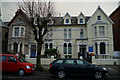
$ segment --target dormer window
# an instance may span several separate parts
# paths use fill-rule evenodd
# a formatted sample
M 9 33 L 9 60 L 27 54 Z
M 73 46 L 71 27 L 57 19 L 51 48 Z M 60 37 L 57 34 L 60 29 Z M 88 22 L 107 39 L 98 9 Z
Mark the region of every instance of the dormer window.
M 97 16 L 97 20 L 101 20 L 101 16 Z
M 81 17 L 80 22 L 81 23 L 83 23 L 83 19 Z
M 69 23 L 69 19 L 66 19 L 66 23 Z

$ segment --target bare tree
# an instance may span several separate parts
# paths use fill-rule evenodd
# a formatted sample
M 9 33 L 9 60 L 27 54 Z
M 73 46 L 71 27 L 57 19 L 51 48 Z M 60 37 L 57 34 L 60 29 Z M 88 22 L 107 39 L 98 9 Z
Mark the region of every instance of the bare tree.
M 32 27 L 35 39 L 37 43 L 37 54 L 36 65 L 36 69 L 39 70 L 43 70 L 42 66 L 41 65 L 41 54 L 42 46 L 44 42 L 45 37 L 46 39 L 45 35 L 50 31 L 52 30 L 48 27 L 47 23 L 48 24 L 50 21 L 52 16 L 54 16 L 55 12 L 54 7 L 54 3 L 52 2 L 44 2 L 37 0 L 39 1 L 34 2 L 34 0 L 28 1 L 24 0 L 26 1 L 24 1 L 21 3 L 23 4 L 19 3 L 18 7 L 26 13 L 28 17 L 32 19 L 31 24 L 30 28 L 31 27 Z M 34 17 L 37 16 L 37 25 L 34 25 Z M 38 32 L 37 30 L 38 28 Z

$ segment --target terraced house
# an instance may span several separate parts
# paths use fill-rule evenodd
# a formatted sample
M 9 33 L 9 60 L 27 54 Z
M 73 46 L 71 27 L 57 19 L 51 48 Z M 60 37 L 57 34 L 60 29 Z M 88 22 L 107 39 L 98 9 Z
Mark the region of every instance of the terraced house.
M 52 32 L 53 34 L 51 38 L 49 40 L 45 41 L 42 50 L 42 55 L 44 55 L 44 52 L 47 47 L 47 49 L 52 48 L 57 48 L 57 50 L 61 56 L 61 58 L 64 58 L 66 54 L 67 55 L 72 55 L 72 58 L 77 58 L 81 56 L 85 59 L 87 58 L 90 53 L 92 53 L 97 56 L 95 57 L 98 58 L 112 58 L 113 56 L 113 35 L 112 26 L 113 22 L 102 9 L 99 5 L 96 10 L 92 15 L 93 16 L 85 16 L 81 11 L 78 16 L 71 16 L 68 12 L 62 17 L 54 17 L 51 22 L 51 23 L 47 25 L 52 28 Z M 9 24 L 10 27 L 9 32 L 8 50 L 11 51 L 19 52 L 24 54 L 28 54 L 29 56 L 29 58 L 34 58 L 36 55 L 37 49 L 36 51 L 37 46 L 33 36 L 32 30 L 29 26 L 29 18 L 20 10 L 19 9 L 16 13 L 16 14 Z M 28 34 L 29 32 L 29 36 Z

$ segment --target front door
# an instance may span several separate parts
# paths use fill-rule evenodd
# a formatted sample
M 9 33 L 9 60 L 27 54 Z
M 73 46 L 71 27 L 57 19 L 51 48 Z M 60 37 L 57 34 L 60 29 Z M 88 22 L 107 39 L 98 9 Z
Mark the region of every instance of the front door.
M 31 49 L 30 54 L 31 59 L 32 58 L 36 57 L 36 45 L 31 45 L 31 48 L 30 51 Z
M 81 57 L 82 55 L 83 59 L 87 58 L 86 47 L 86 45 L 81 45 L 79 47 L 79 51 Z

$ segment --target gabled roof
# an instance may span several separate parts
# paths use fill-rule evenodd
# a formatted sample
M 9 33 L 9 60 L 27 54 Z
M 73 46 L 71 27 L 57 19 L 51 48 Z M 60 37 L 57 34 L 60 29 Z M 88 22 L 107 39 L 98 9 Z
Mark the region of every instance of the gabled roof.
M 87 24 L 99 9 L 100 9 L 103 13 L 113 25 L 114 23 L 108 16 L 102 9 L 98 4 L 98 6 L 96 10 L 91 17 L 87 22 Z
M 25 18 L 24 19 L 29 25 L 30 23 L 30 18 L 20 9 L 18 9 L 15 15 L 9 23 L 8 26 L 10 26 L 14 20 L 15 18 L 16 20 L 16 18 L 19 14 L 23 15 L 21 16 Z
M 63 16 L 63 20 L 66 15 L 67 15 L 71 18 L 72 18 L 70 14 L 68 12 Z
M 85 18 L 86 18 L 84 14 L 81 12 L 80 13 L 77 17 L 77 18 L 81 15 Z

